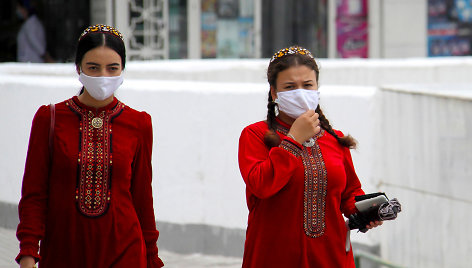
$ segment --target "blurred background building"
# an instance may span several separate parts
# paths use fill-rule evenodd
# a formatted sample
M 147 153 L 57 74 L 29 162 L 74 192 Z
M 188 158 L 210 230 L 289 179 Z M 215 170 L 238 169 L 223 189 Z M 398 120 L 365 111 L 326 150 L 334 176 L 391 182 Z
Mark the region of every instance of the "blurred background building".
M 472 4 L 465 0 L 231 0 L 86 0 L 82 1 L 30 0 L 46 28 L 48 51 L 57 62 L 70 62 L 77 35 L 90 24 L 103 23 L 114 25 L 124 33 L 130 60 L 165 59 L 234 58 L 268 58 L 275 50 L 294 44 L 305 46 L 322 58 L 385 58 L 471 55 L 472 25 Z M 0 4 L 0 61 L 15 61 L 16 35 L 22 22 L 15 16 L 16 0 L 2 0 Z

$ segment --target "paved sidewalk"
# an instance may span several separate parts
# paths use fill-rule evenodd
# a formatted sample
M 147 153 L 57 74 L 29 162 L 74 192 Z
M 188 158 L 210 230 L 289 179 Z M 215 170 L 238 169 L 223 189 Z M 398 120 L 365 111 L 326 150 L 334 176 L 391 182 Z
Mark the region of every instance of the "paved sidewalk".
M 218 256 L 211 256 L 198 254 L 184 255 L 162 250 L 160 250 L 159 255 L 164 262 L 166 268 L 203 268 L 207 267 L 212 268 L 234 268 L 241 267 L 241 259 L 239 258 Z M 0 228 L 0 268 L 18 268 L 14 260 L 18 252 L 18 242 L 15 235 L 15 230 Z

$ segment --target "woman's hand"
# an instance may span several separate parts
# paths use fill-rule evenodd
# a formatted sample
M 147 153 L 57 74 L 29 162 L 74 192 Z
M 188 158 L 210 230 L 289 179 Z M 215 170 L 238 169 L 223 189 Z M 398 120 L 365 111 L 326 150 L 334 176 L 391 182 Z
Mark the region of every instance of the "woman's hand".
M 367 229 L 371 229 L 379 226 L 383 224 L 383 221 L 376 221 L 374 222 L 370 222 L 366 227 Z
M 308 111 L 299 116 L 293 123 L 290 129 L 288 134 L 290 134 L 297 142 L 301 144 L 320 132 L 321 131 L 319 117 L 318 113 L 313 110 L 308 110 Z
M 20 268 L 31 268 L 35 267 L 35 259 L 31 256 L 23 256 L 20 261 Z

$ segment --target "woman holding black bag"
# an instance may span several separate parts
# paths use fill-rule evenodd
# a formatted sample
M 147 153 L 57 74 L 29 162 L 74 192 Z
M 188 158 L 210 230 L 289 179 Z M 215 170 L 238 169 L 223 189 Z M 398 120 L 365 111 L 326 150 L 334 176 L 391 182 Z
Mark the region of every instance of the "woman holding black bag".
M 318 104 L 319 97 L 318 86 L 319 71 L 317 63 L 311 53 L 305 48 L 295 46 L 282 49 L 274 54 L 270 61 L 267 73 L 268 81 L 270 85 L 267 120 L 258 122 L 248 126 L 242 131 L 239 144 L 239 164 L 241 173 L 246 185 L 246 195 L 249 212 L 243 263 L 243 267 L 327 267 L 355 267 L 353 257 L 348 238 L 348 227 L 342 214 L 348 217 L 358 212 L 355 205 L 355 197 L 364 194 L 359 180 L 355 172 L 349 149 L 356 147 L 356 141 L 350 136 L 333 129 Z M 366 224 L 368 229 L 381 225 L 382 221 L 376 221 Z

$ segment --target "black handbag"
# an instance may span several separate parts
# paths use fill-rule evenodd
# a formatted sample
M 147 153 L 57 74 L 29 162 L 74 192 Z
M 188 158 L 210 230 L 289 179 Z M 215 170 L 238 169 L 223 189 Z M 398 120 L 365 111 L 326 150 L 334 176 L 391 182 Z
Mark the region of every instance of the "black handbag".
M 389 200 L 385 193 L 381 193 L 379 192 L 355 197 L 355 205 L 359 212 L 349 216 L 348 225 L 350 229 L 357 229 L 364 233 L 368 231 L 366 227 L 370 222 L 379 221 L 392 220 L 396 219 L 398 213 L 401 212 L 401 205 L 396 198 Z

